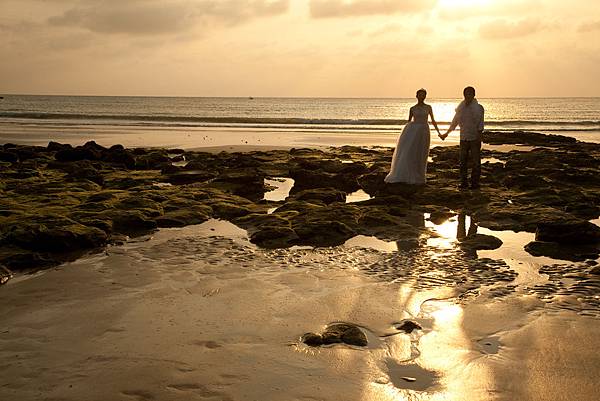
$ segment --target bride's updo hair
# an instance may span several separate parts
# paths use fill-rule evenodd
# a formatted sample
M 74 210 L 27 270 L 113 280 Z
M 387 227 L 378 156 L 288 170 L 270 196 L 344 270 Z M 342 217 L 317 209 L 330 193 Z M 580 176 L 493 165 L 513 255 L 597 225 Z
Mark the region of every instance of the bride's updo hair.
M 426 96 L 427 95 L 427 91 L 423 88 L 422 88 L 418 90 L 417 89 L 416 96 L 419 96 L 420 92 L 421 93 Z

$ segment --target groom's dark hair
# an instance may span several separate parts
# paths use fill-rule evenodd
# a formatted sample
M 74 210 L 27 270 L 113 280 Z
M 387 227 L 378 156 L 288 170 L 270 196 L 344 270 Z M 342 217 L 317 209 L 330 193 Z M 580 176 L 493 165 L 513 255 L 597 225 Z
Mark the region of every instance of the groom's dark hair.
M 471 86 L 466 86 L 463 91 L 463 95 L 465 95 L 469 92 L 471 92 L 475 97 L 475 88 Z

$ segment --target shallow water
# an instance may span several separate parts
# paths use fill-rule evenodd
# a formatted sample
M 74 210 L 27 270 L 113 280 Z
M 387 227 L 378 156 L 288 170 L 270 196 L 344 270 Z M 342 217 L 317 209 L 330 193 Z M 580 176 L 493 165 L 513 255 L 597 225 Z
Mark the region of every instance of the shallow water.
M 0 332 L 1 399 L 65 399 L 280 400 L 284 399 L 361 400 L 490 400 L 490 394 L 501 400 L 593 399 L 600 358 L 596 356 L 600 320 L 579 315 L 584 305 L 576 299 L 557 303 L 560 293 L 527 291 L 526 287 L 554 283 L 553 273 L 539 274 L 540 260 L 530 259 L 518 247 L 529 238 L 508 232 L 491 232 L 505 240 L 500 249 L 466 255 L 457 248 L 456 236 L 463 219 L 454 217 L 441 224 L 424 221 L 433 234 L 410 246 L 356 237 L 340 247 L 261 250 L 249 242 L 247 232 L 226 221 L 211 220 L 200 225 L 161 231 L 25 280 L 10 281 L 1 291 L 6 303 L 0 311 L 0 320 L 7 329 Z M 332 322 L 351 322 L 363 328 L 370 342 L 365 349 L 340 345 L 318 348 L 308 347 L 298 341 L 304 332 L 318 332 Z M 407 318 L 423 327 L 408 334 L 396 329 Z M 504 261 L 513 259 L 520 267 Z

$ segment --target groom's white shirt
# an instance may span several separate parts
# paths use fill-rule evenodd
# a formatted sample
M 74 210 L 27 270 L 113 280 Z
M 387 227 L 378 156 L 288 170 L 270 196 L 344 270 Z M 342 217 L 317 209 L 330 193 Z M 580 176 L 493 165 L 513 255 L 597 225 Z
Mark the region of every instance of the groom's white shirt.
M 450 126 L 450 130 L 454 130 L 458 126 L 460 126 L 460 140 L 481 140 L 480 132 L 484 130 L 484 108 L 475 99 L 467 106 L 463 100 L 456 109 L 456 113 Z

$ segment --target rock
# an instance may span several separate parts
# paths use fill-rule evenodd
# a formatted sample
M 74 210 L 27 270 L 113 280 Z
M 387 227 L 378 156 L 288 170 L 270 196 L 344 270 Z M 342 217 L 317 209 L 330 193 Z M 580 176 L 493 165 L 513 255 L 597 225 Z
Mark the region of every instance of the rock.
M 208 181 L 214 179 L 217 175 L 217 173 L 213 171 L 199 170 L 186 170 L 182 171 L 178 171 L 168 174 L 165 178 L 166 182 L 168 182 L 174 185 L 185 185 L 198 182 L 203 182 Z
M 106 151 L 102 153 L 101 160 L 108 163 L 116 164 L 120 164 L 124 166 L 128 169 L 134 169 L 136 165 L 136 160 L 133 154 L 126 150 L 119 148 L 120 145 L 115 145 Z
M 181 227 L 196 224 L 200 224 L 210 219 L 210 214 L 206 213 L 206 208 L 200 208 L 196 209 L 187 209 L 168 212 L 156 219 L 157 227 Z
M 366 336 L 361 329 L 354 325 L 343 323 L 338 323 L 329 325 L 321 335 L 322 339 L 324 345 L 330 344 L 341 343 L 358 346 L 366 346 L 368 343 Z
M 47 255 L 20 249 L 8 249 L 7 251 L 5 246 L 4 252 L 0 251 L 0 262 L 13 271 L 22 271 L 47 268 L 56 266 L 60 264 L 60 262 L 51 258 Z
M 80 146 L 75 148 L 69 148 L 58 151 L 55 154 L 55 160 L 63 162 L 68 162 L 84 160 L 99 160 L 101 157 L 100 153 L 94 151 L 90 149 L 84 148 Z
M 106 148 L 98 144 L 94 141 L 88 141 L 82 146 L 85 150 L 86 149 L 90 150 L 96 153 L 101 153 L 107 150 Z
M 276 248 L 284 248 L 292 246 L 298 241 L 299 237 L 295 231 L 289 227 L 283 226 L 270 226 L 264 225 L 252 232 L 250 236 L 250 241 L 260 247 L 273 249 Z
M 72 146 L 69 144 L 61 144 L 57 142 L 50 141 L 47 146 L 47 150 L 50 151 L 55 152 L 70 149 L 72 149 Z
M 104 185 L 104 178 L 102 174 L 98 170 L 93 167 L 86 167 L 82 168 L 74 169 L 68 174 L 66 178 L 72 180 L 88 180 L 97 184 L 101 186 Z
M 245 206 L 227 202 L 219 202 L 211 204 L 215 217 L 216 217 L 228 220 L 238 217 L 241 217 L 252 213 L 251 209 Z
M 360 189 L 358 182 L 356 181 L 356 177 L 351 174 L 342 174 L 330 173 L 323 170 L 310 170 L 303 168 L 291 168 L 289 174 L 289 175 L 294 181 L 294 188 L 297 190 L 317 188 L 334 188 L 346 192 L 351 192 Z
M 474 250 L 493 250 L 498 248 L 502 246 L 503 242 L 498 238 L 493 236 L 482 234 L 471 234 L 459 242 L 461 248 L 465 249 Z
M 170 164 L 171 161 L 167 154 L 163 149 L 159 151 L 154 151 L 141 155 L 136 158 L 135 168 L 145 170 L 160 170 L 163 165 Z
M 19 159 L 18 155 L 14 152 L 0 151 L 0 161 L 5 162 L 13 163 L 17 163 Z
M 287 200 L 283 205 L 278 207 L 274 213 L 279 214 L 286 212 L 293 211 L 300 212 L 298 213 L 303 213 L 318 210 L 327 205 L 318 201 L 314 201 L 310 202 L 306 201 L 298 201 L 291 199 L 293 200 Z
M 113 223 L 113 227 L 114 231 L 124 234 L 136 234 L 149 231 L 155 229 L 157 225 L 156 221 L 138 210 L 131 210 L 127 211 L 123 210 L 107 210 L 100 215 L 109 218 Z
M 406 321 L 405 321 L 401 324 L 397 326 L 396 327 L 397 330 L 403 331 L 408 334 L 412 333 L 415 330 L 422 330 L 422 328 L 418 323 L 408 320 Z
M 301 338 L 302 342 L 309 346 L 313 346 L 314 347 L 323 345 L 323 341 L 322 337 L 318 334 L 313 333 L 309 332 L 310 333 L 305 333 Z
M 298 236 L 298 244 L 316 246 L 334 246 L 341 245 L 353 236 L 357 235 L 356 231 L 351 228 L 347 225 L 338 221 L 305 221 L 301 223 L 295 223 L 292 227 Z
M 357 178 L 358 185 L 367 193 L 372 196 L 377 195 L 386 185 L 384 179 L 388 173 L 384 171 L 377 171 L 362 175 Z
M 255 169 L 241 169 L 243 170 L 229 171 L 221 174 L 212 180 L 210 186 L 214 188 L 253 200 L 259 200 L 263 198 L 265 190 L 264 180 L 264 176 Z
M 600 254 L 600 248 L 592 245 L 583 245 L 561 244 L 554 242 L 533 241 L 526 245 L 524 249 L 533 256 L 543 256 L 555 259 L 571 261 L 576 262 L 583 261 L 587 259 L 596 259 Z
M 485 131 L 482 137 L 484 143 L 493 144 L 518 144 L 534 146 L 557 146 L 576 143 L 576 138 L 558 135 L 551 135 L 525 131 L 501 132 Z
M 69 252 L 85 249 L 100 247 L 106 244 L 108 238 L 106 233 L 98 228 L 85 226 L 66 218 L 61 218 L 47 216 L 39 219 L 39 223 L 33 222 L 25 222 L 16 227 L 11 227 L 4 237 L 3 242 L 16 245 L 24 249 L 35 251 L 48 252 L 52 253 Z
M 328 204 L 335 202 L 346 202 L 346 193 L 338 190 L 334 188 L 318 188 L 316 189 L 311 189 L 303 190 L 299 192 L 293 194 L 290 198 L 299 201 L 318 201 L 323 203 Z
M 150 217 L 156 217 L 160 216 L 164 213 L 162 205 L 148 196 L 130 196 L 120 200 L 120 201 L 115 204 L 115 208 L 125 210 L 134 210 L 139 211 Z
M 536 231 L 536 241 L 551 242 L 555 242 L 565 244 L 594 244 L 600 242 L 600 228 L 592 223 L 577 219 L 572 221 L 556 222 L 546 222 L 538 223 Z
M 0 265 L 0 285 L 2 285 L 6 283 L 11 279 L 13 275 L 11 271 L 6 267 L 2 265 Z
M 589 272 L 589 274 L 596 275 L 600 275 L 600 266 L 596 266 L 592 268 Z

